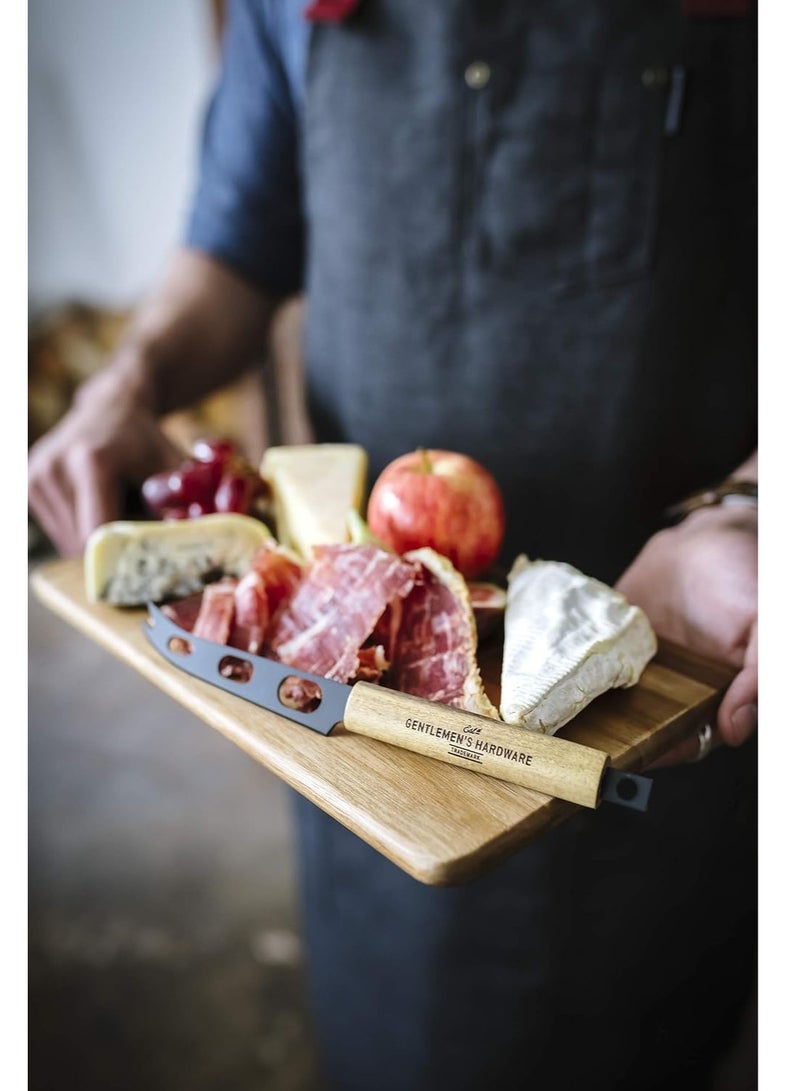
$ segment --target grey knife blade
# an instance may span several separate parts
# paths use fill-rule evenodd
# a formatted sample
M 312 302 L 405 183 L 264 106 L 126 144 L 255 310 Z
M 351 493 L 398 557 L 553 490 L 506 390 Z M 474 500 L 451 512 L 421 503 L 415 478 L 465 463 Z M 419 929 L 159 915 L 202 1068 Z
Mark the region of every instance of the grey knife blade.
M 144 631 L 149 641 L 167 660 L 194 677 L 212 684 L 324 735 L 328 735 L 338 723 L 342 722 L 351 687 L 247 652 L 198 638 L 175 624 L 153 603 L 148 603 L 149 621 L 144 624 Z M 315 684 L 323 696 L 320 703 L 313 711 L 301 711 L 285 704 L 279 694 L 280 686 L 289 677 L 299 677 Z M 222 673 L 225 663 L 232 659 L 250 664 L 252 669 L 245 681 Z

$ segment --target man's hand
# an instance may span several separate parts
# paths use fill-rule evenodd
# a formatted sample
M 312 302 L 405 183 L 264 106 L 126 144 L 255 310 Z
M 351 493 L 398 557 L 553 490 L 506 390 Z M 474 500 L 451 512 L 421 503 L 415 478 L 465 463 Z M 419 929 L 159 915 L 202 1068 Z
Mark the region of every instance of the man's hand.
M 152 473 L 178 464 L 183 456 L 159 428 L 155 417 L 133 383 L 111 369 L 98 374 L 81 387 L 73 406 L 63 420 L 32 447 L 29 457 L 29 508 L 61 554 L 79 555 L 92 529 L 121 515 L 121 485 L 125 482 L 139 483 Z
M 151 474 L 178 464 L 183 456 L 168 440 L 157 424 L 161 416 L 199 401 L 262 358 L 267 324 L 274 305 L 269 298 L 220 262 L 200 252 L 182 248 L 173 256 L 161 285 L 141 306 L 109 367 L 82 386 L 68 415 L 32 448 L 29 458 L 29 507 L 61 553 L 79 554 L 90 532 L 98 525 L 120 515 L 120 489 L 125 484 L 137 484 Z
M 719 707 L 716 727 L 721 741 L 730 746 L 740 746 L 754 733 L 757 723 L 757 515 L 750 507 L 730 507 L 697 510 L 678 526 L 654 534 L 618 582 L 617 589 L 646 612 L 657 634 L 734 667 L 739 671 Z M 699 750 L 697 740 L 687 740 L 655 765 L 670 764 L 693 759 Z

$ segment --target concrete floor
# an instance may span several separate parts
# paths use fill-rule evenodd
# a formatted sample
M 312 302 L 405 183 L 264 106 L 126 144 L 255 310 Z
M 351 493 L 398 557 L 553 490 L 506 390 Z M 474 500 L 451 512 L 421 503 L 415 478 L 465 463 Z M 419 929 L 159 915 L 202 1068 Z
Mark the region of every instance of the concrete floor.
M 313 1046 L 305 1001 L 302 945 L 298 932 L 288 794 L 279 780 L 136 674 L 48 612 L 31 595 L 29 611 L 29 1083 L 31 1089 L 146 1091 L 309 1091 L 316 1086 Z

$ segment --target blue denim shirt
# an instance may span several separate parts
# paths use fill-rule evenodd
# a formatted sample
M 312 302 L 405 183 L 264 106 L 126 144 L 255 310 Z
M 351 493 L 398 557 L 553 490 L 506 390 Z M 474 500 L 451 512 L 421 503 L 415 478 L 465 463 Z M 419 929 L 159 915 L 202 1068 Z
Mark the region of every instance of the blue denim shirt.
M 305 67 L 310 25 L 303 17 L 304 0 L 234 0 L 229 5 L 220 78 L 207 112 L 202 143 L 199 179 L 185 235 L 185 244 L 217 257 L 255 283 L 278 295 L 293 293 L 302 287 L 304 239 L 298 148 L 298 119 L 303 99 Z

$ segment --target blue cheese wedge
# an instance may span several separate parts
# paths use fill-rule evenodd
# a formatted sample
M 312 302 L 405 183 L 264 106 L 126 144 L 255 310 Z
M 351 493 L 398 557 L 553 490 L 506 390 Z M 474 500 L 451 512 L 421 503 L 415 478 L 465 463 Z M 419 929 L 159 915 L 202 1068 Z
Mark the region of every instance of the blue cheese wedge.
M 609 688 L 634 686 L 657 649 L 656 637 L 645 614 L 612 588 L 564 563 L 540 560 L 531 561 L 524 554 L 517 558 L 509 574 L 501 684 L 500 715 L 505 722 L 552 735 L 594 699 Z
M 210 581 L 227 575 L 239 578 L 245 573 L 254 555 L 261 545 L 274 539 L 266 526 L 258 520 L 244 515 L 218 513 L 193 519 L 165 522 L 143 521 L 116 521 L 98 527 L 88 539 L 84 556 L 85 586 L 89 601 L 105 601 L 115 605 L 133 606 L 187 595 L 200 590 Z

